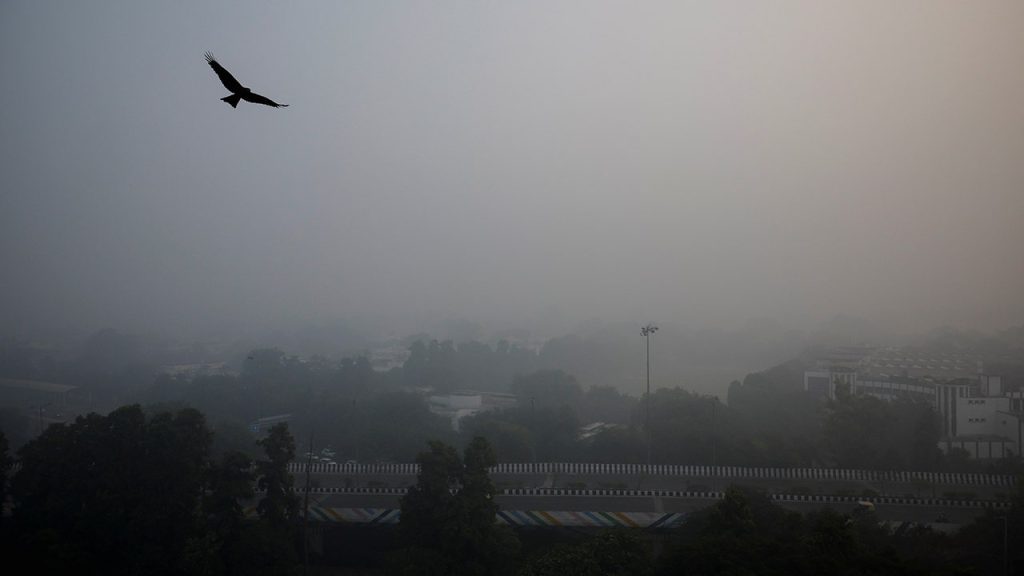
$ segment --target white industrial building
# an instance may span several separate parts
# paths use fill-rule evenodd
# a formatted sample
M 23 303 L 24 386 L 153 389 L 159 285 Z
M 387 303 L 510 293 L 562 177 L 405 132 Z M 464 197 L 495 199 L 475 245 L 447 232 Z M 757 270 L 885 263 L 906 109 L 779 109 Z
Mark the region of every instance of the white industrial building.
M 823 356 L 816 367 L 804 372 L 804 389 L 823 398 L 835 399 L 840 388 L 854 395 L 870 395 L 889 400 L 900 398 L 931 403 L 942 420 L 942 437 L 939 447 L 946 452 L 952 449 L 963 449 L 973 458 L 1001 458 L 1018 454 L 1024 442 L 1024 430 L 1021 423 L 1024 416 L 1024 394 L 1020 392 L 1005 392 L 1000 376 L 984 373 L 981 361 L 963 354 L 932 355 L 891 348 L 879 350 L 858 348 L 833 351 Z
M 464 391 L 443 395 L 428 396 L 428 406 L 431 412 L 449 418 L 451 422 L 453 430 L 459 431 L 461 418 L 492 410 L 515 407 L 518 403 L 516 396 L 509 394 L 485 392 Z

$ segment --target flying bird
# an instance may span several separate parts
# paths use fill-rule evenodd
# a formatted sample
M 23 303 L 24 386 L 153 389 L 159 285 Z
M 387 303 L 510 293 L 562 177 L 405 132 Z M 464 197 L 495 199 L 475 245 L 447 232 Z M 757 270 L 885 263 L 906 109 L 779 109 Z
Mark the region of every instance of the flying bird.
M 223 84 L 232 94 L 220 99 L 235 108 L 240 100 L 244 100 L 253 103 L 262 104 L 273 107 L 287 107 L 287 104 L 279 104 L 264 96 L 254 93 L 248 88 L 243 86 L 223 67 L 218 63 L 211 53 L 206 52 L 205 57 L 210 66 L 215 72 Z

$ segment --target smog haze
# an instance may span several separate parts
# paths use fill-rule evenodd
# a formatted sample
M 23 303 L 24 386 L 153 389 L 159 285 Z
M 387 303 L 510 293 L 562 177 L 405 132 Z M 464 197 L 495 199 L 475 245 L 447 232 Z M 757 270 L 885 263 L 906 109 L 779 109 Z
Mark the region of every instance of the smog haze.
M 558 335 L 591 318 L 641 324 L 653 320 L 693 326 L 734 326 L 760 317 L 803 328 L 843 314 L 905 332 L 947 325 L 992 331 L 1024 322 L 1024 66 L 1024 4 L 1017 2 L 509 2 L 96 3 L 7 1 L 0 8 L 0 314 L 3 334 L 32 338 L 108 328 L 199 336 L 240 334 L 304 322 L 357 318 L 412 332 L 443 318 Z M 202 56 L 206 50 L 252 90 L 291 106 L 280 110 L 243 102 L 235 109 L 218 100 L 228 94 Z

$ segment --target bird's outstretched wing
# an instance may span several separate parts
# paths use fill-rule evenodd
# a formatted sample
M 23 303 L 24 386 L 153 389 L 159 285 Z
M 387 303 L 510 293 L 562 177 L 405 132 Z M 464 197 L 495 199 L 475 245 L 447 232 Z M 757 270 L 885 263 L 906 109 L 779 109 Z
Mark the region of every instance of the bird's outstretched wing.
M 279 104 L 264 96 L 250 92 L 242 95 L 242 98 L 247 101 L 253 103 L 262 104 L 273 107 L 287 107 L 287 104 Z
M 206 52 L 205 57 L 210 66 L 215 72 L 225 87 L 226 88 L 233 93 L 238 93 L 244 91 L 244 87 L 224 68 L 218 63 L 211 53 Z

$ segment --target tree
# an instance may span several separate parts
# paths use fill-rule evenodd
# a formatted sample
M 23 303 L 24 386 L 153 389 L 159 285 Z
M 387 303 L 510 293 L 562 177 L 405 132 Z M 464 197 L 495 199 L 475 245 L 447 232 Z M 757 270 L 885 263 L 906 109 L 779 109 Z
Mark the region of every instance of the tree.
M 848 394 L 840 394 L 836 400 L 829 403 L 828 413 L 824 422 L 823 438 L 827 451 L 837 466 L 845 468 L 862 469 L 889 469 L 898 467 L 900 456 L 893 442 L 894 436 L 893 431 L 894 421 L 890 413 L 891 407 L 880 399 L 870 396 L 855 396 Z
M 537 461 L 573 461 L 579 457 L 577 438 L 580 424 L 573 409 L 566 404 L 557 408 L 547 407 L 520 407 L 481 413 L 465 419 L 461 424 L 466 434 L 483 436 L 496 446 L 502 461 L 527 461 L 533 455 Z
M 713 440 L 717 421 L 723 419 L 725 411 L 719 409 L 717 399 L 692 393 L 680 388 L 664 388 L 653 392 L 651 400 L 651 429 L 653 458 L 655 463 L 695 463 L 712 464 L 715 457 L 715 444 Z M 636 405 L 633 420 L 641 430 L 646 423 L 646 401 Z
M 623 394 L 612 386 L 594 386 L 589 388 L 583 398 L 579 416 L 585 422 L 601 421 L 608 423 L 629 424 L 631 413 L 637 401 L 635 398 Z
M 406 392 L 393 392 L 379 395 L 364 403 L 357 411 L 356 417 L 362 433 L 359 439 L 360 449 L 363 454 L 372 454 L 381 459 L 400 461 L 408 461 L 416 457 L 417 453 L 422 447 L 424 438 L 438 438 L 447 439 L 454 435 L 449 420 L 431 412 L 426 402 L 422 397 Z M 396 426 L 394 422 L 401 422 L 402 426 Z
M 516 422 L 512 422 L 492 413 L 486 413 L 465 418 L 460 423 L 461 431 L 471 437 L 480 436 L 486 438 L 493 447 L 496 455 L 501 462 L 530 462 L 533 457 L 533 437 L 527 425 Z
M 244 525 L 244 513 L 242 502 L 250 499 L 254 496 L 253 485 L 254 475 L 251 469 L 252 460 L 247 456 L 239 452 L 229 452 L 223 456 L 221 461 L 210 468 L 208 475 L 208 491 L 203 501 L 203 510 L 206 521 L 208 539 L 214 548 L 222 551 L 219 569 L 227 571 L 230 567 L 242 564 L 240 546 Z
M 422 575 L 476 575 L 499 574 L 509 571 L 518 545 L 513 532 L 494 523 L 497 506 L 494 502 L 495 489 L 488 476 L 488 468 L 495 463 L 494 453 L 485 439 L 478 437 L 471 441 L 465 452 L 464 465 L 454 448 L 437 441 L 430 441 L 428 450 L 416 458 L 421 467 L 417 482 L 401 500 L 400 534 L 405 547 L 392 561 L 388 570 L 394 574 Z
M 443 392 L 457 389 L 461 386 L 463 379 L 456 366 L 456 349 L 450 340 L 442 342 L 431 340 L 428 345 L 418 340 L 410 346 L 410 355 L 403 367 L 403 378 L 408 386 L 431 389 Z
M 856 575 L 924 574 L 921 566 L 899 556 L 893 546 L 894 538 L 873 514 L 854 517 L 827 508 L 805 516 L 785 510 L 771 502 L 766 494 L 730 487 L 722 501 L 712 507 L 693 514 L 685 525 L 676 532 L 677 544 L 663 559 L 660 574 L 677 574 L 682 566 L 687 574 L 749 574 L 791 576 L 823 574 Z
M 257 512 L 262 520 L 277 528 L 284 528 L 298 517 L 298 499 L 294 491 L 292 475 L 288 471 L 288 464 L 295 459 L 295 445 L 286 423 L 280 423 L 273 426 L 266 437 L 257 442 L 265 451 L 266 459 L 257 462 L 258 488 L 265 493 L 257 506 Z
M 642 432 L 637 429 L 612 428 L 601 431 L 593 437 L 587 447 L 588 461 L 604 463 L 630 463 L 639 464 L 645 462 L 646 452 L 646 440 Z
M 0 508 L 2 508 L 6 502 L 8 473 L 12 465 L 12 461 L 8 454 L 8 442 L 2 430 L 0 430 Z
M 578 410 L 583 396 L 582 388 L 576 379 L 571 375 L 559 370 L 542 370 L 523 376 L 518 376 L 512 381 L 511 389 L 522 405 L 533 403 L 539 408 L 548 409 L 557 409 L 563 406 L 568 406 L 574 411 Z
M 96 572 L 150 574 L 173 574 L 187 572 L 188 550 L 203 528 L 198 513 L 204 485 L 204 469 L 211 436 L 202 415 L 193 410 L 156 414 L 148 419 L 138 405 L 120 408 L 107 416 L 91 414 L 72 423 L 51 425 L 44 433 L 18 451 L 23 466 L 12 482 L 16 533 L 20 533 L 19 552 L 40 560 L 43 573 Z
M 732 431 L 739 451 L 732 463 L 752 466 L 805 466 L 818 461 L 821 407 L 817 398 L 803 390 L 803 375 L 806 365 L 797 359 L 763 371 L 746 375 L 742 383 L 735 381 L 729 385 L 727 399 L 728 413 L 734 415 Z M 728 455 L 719 462 L 728 462 Z
M 138 501 L 147 503 L 131 512 L 133 529 L 147 536 L 136 550 L 139 560 L 135 569 L 141 573 L 156 574 L 169 569 L 166 554 L 171 553 L 181 555 L 191 539 L 203 528 L 197 514 L 205 486 L 209 451 L 212 435 L 202 414 L 193 409 L 184 409 L 174 413 L 164 412 L 152 415 L 147 420 L 141 446 L 143 461 L 136 482 L 154 494 L 137 494 Z M 182 568 L 171 563 L 176 572 Z
M 914 428 L 911 462 L 915 470 L 932 471 L 937 468 L 942 459 L 942 453 L 938 446 L 941 434 L 941 423 L 937 414 L 930 405 L 923 405 Z
M 428 451 L 420 453 L 416 460 L 420 467 L 416 485 L 412 486 L 401 500 L 400 529 L 405 543 L 409 546 L 420 548 L 440 549 L 442 545 L 442 528 L 451 524 L 454 510 L 454 496 L 452 492 L 460 486 L 462 464 L 455 449 L 439 441 L 430 441 Z
M 507 571 L 518 549 L 517 539 L 509 527 L 496 525 L 496 517 L 499 507 L 494 500 L 496 490 L 489 476 L 489 469 L 497 463 L 494 451 L 483 437 L 475 437 L 465 449 L 461 490 L 456 495 L 456 524 L 458 531 L 455 541 L 457 554 L 462 558 L 461 574 L 482 576 Z
M 230 549 L 232 561 L 230 566 L 234 573 L 249 574 L 285 575 L 297 565 L 296 547 L 298 535 L 296 524 L 299 519 L 299 501 L 294 491 L 292 475 L 286 469 L 295 456 L 295 445 L 286 423 L 281 423 L 272 427 L 266 436 L 258 442 L 265 452 L 265 459 L 256 461 L 257 485 L 264 495 L 257 504 L 258 521 L 245 526 L 239 534 L 237 541 Z M 240 480 L 238 473 L 232 472 L 227 479 L 232 483 L 223 487 L 228 492 L 239 489 L 237 484 Z M 228 464 L 232 468 L 241 465 L 240 460 Z

